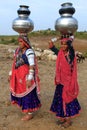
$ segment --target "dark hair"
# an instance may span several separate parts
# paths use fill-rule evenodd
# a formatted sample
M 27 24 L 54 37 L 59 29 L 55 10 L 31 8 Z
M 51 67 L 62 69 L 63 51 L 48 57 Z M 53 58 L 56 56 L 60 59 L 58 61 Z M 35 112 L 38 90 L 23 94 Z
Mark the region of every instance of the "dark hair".
M 69 40 L 67 42 L 69 53 L 70 61 L 70 65 L 73 61 L 75 56 L 75 52 L 73 46 L 72 47 L 72 42 L 73 41 Z

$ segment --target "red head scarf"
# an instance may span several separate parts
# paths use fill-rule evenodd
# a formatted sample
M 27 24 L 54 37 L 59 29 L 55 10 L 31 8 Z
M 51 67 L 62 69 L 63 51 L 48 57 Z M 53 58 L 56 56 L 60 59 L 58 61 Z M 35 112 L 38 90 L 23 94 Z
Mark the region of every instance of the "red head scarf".
M 63 85 L 64 86 L 63 89 L 63 95 L 62 93 L 63 100 L 65 103 L 69 103 L 70 102 L 76 98 L 77 98 L 79 90 L 79 87 L 77 81 L 77 70 L 76 57 L 74 58 L 73 65 L 73 71 L 71 71 L 71 66 L 70 66 L 65 58 L 64 54 L 62 50 L 60 50 L 58 54 L 57 60 L 56 63 L 56 79 L 55 77 L 56 84 L 58 83 Z
M 18 41 L 23 43 L 27 48 L 31 48 L 30 43 L 30 42 L 27 36 L 19 36 Z
M 61 43 L 64 42 L 68 42 L 66 41 L 70 40 L 70 38 L 65 38 L 61 39 Z

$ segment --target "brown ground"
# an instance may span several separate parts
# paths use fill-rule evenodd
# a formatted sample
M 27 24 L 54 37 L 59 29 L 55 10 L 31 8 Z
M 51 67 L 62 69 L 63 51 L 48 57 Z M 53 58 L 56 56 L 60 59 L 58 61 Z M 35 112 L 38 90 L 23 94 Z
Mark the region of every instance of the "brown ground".
M 21 116 L 22 118 L 23 114 L 21 114 L 21 110 L 16 107 L 17 106 L 12 106 L 10 103 L 10 99 L 9 84 L 7 80 L 8 76 L 8 73 L 11 67 L 12 59 L 8 52 L 8 48 L 16 48 L 16 46 L 6 45 L 0 45 L 0 69 L 1 67 L 0 74 L 0 130 L 59 130 L 57 129 L 62 130 L 62 128 L 56 124 L 57 118 L 56 120 L 55 116 L 49 113 L 49 109 L 52 101 L 55 88 L 54 85 L 54 78 L 55 62 L 53 61 L 47 61 L 46 59 L 39 61 L 38 60 L 40 78 L 41 80 L 41 99 L 42 105 L 41 109 L 37 112 L 36 111 L 35 116 L 32 120 L 28 121 L 25 122 L 21 121 Z M 80 116 L 73 119 L 73 125 L 66 129 L 69 130 L 87 130 L 87 58 L 83 63 L 79 63 L 78 66 L 78 80 L 80 87 L 80 91 L 78 99 L 81 105 L 82 109 Z M 30 39 L 33 44 L 35 44 L 35 46 L 40 47 L 43 49 L 47 49 L 48 44 L 47 41 L 51 38 L 43 38 L 37 37 L 39 38 Z M 87 41 L 83 40 L 83 41 L 75 39 L 74 45 L 76 49 L 77 49 L 83 52 L 86 51 L 87 51 Z

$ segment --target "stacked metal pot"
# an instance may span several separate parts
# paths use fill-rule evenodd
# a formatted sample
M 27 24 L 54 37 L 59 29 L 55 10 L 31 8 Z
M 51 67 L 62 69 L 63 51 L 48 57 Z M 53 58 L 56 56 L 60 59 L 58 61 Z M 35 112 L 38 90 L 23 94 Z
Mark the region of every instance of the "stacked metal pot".
M 73 4 L 68 2 L 66 3 L 61 4 L 61 8 L 59 10 L 59 14 L 62 16 L 56 20 L 55 25 L 55 30 L 60 32 L 62 34 L 60 35 L 65 35 L 71 33 L 69 34 L 73 33 L 72 34 L 78 29 L 78 21 L 72 16 L 75 12 L 75 8 L 71 5 Z
M 34 25 L 33 21 L 29 18 L 28 17 L 30 14 L 30 10 L 28 8 L 30 7 L 25 5 L 20 5 L 20 7 L 17 12 L 18 14 L 18 18 L 14 19 L 12 24 L 12 28 L 17 32 L 20 34 L 27 34 L 27 33 L 32 31 L 34 29 Z
M 63 35 L 65 35 L 71 33 L 73 34 L 78 28 L 78 21 L 72 16 L 75 12 L 75 9 L 72 5 L 72 3 L 68 2 L 66 3 L 61 4 L 61 8 L 59 9 L 59 13 L 61 16 L 61 17 L 57 19 L 55 23 L 55 27 L 56 31 L 58 31 Z M 27 33 L 32 31 L 34 27 L 34 25 L 33 21 L 29 18 L 28 17 L 30 14 L 29 6 L 24 5 L 20 5 L 20 7 L 17 12 L 18 14 L 18 18 L 14 19 L 12 24 L 12 28 L 17 32 L 20 34 L 26 33 L 27 35 Z

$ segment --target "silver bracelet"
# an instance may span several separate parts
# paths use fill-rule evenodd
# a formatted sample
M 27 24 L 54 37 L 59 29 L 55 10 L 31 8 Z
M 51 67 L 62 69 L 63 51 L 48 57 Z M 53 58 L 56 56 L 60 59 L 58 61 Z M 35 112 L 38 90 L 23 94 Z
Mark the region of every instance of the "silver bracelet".
M 33 76 L 34 74 L 34 70 L 32 69 L 29 70 L 29 75 L 27 76 L 27 80 L 31 80 L 35 77 Z
M 52 38 L 51 40 L 52 42 L 56 42 L 57 40 L 57 38 Z

